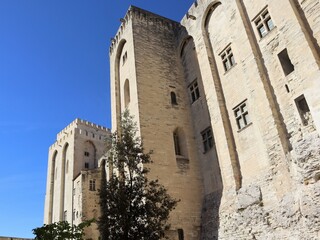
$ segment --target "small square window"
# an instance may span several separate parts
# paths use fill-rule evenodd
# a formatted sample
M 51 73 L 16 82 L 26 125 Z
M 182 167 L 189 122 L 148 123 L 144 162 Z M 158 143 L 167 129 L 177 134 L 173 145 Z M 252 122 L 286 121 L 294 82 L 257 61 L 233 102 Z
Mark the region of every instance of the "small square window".
M 266 8 L 252 21 L 254 21 L 256 28 L 259 34 L 260 38 L 262 38 L 270 31 L 274 28 L 274 25 L 270 15 L 267 8 Z
M 200 94 L 198 85 L 197 80 L 193 81 L 189 86 L 189 90 L 192 103 L 196 101 L 198 98 L 199 100 Z
M 88 156 L 90 155 L 89 152 L 85 151 L 84 154 L 84 156 L 90 157 Z
M 229 47 L 225 48 L 221 54 L 222 61 L 224 68 L 225 71 L 227 71 L 235 65 L 235 61 L 234 56 L 232 51 L 231 46 L 227 46 Z
M 206 129 L 200 134 L 202 135 L 202 139 L 204 151 L 205 152 L 209 151 L 213 146 L 214 145 L 214 141 L 212 133 L 212 131 L 211 127 L 210 127 Z
M 246 100 L 240 104 L 233 109 L 236 120 L 237 125 L 239 130 L 240 130 L 247 126 L 251 122 L 249 118 L 247 107 L 247 102 Z

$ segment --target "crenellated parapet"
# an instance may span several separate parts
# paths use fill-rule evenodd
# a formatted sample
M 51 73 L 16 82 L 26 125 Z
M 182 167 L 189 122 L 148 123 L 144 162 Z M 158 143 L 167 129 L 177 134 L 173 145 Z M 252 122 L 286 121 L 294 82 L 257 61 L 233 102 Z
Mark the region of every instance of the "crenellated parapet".
M 169 30 L 178 30 L 181 28 L 181 24 L 178 22 L 153 13 L 137 7 L 131 5 L 128 10 L 124 18 L 120 18 L 121 24 L 114 38 L 111 39 L 111 45 L 109 50 L 109 54 L 112 55 L 114 51 L 117 47 L 119 43 L 122 38 L 122 35 L 126 28 L 126 27 L 133 18 L 137 20 L 148 22 L 152 25 L 165 28 Z
M 85 135 L 87 139 L 88 138 L 94 140 L 104 140 L 107 136 L 111 134 L 111 133 L 110 129 L 100 125 L 95 124 L 91 122 L 77 118 L 61 131 L 57 134 L 57 139 L 55 143 L 49 147 L 52 149 L 60 145 L 66 141 L 70 136 L 76 133 L 81 135 Z

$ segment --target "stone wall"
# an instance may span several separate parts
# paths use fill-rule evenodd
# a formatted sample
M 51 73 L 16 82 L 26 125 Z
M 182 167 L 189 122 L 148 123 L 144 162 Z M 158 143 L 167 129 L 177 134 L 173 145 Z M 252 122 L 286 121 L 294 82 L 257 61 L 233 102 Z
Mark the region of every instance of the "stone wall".
M 173 228 L 183 228 L 187 239 L 318 239 L 320 229 L 319 218 L 320 140 L 319 136 L 320 120 L 319 90 L 320 86 L 320 63 L 319 36 L 320 3 L 315 0 L 226 0 L 222 1 L 199 0 L 192 5 L 180 24 L 152 13 L 133 7 L 129 9 L 110 49 L 113 128 L 117 128 L 121 112 L 127 107 L 135 117 L 147 150 L 153 150 L 154 165 L 151 176 L 160 179 L 173 195 L 182 199 L 171 220 Z M 210 151 L 204 151 L 203 131 L 207 128 L 212 128 L 214 143 Z M 176 132 L 183 136 L 180 156 L 175 155 L 175 142 L 172 135 Z M 200 95 L 194 100 L 189 88 L 196 80 Z M 176 95 L 178 104 L 171 104 L 170 95 L 173 91 Z M 129 91 L 125 85 L 127 78 L 130 84 Z M 123 64 L 123 58 L 127 55 L 127 62 Z M 129 92 L 130 102 L 125 102 Z M 201 209 L 201 223 L 199 218 Z

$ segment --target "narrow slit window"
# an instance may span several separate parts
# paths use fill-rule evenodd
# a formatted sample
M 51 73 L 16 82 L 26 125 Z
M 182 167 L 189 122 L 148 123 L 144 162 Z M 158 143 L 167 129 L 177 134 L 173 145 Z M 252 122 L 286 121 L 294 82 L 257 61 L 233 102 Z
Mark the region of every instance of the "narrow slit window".
M 171 104 L 173 105 L 177 105 L 177 100 L 175 92 L 171 92 L 170 94 L 171 100 Z
M 287 51 L 287 49 L 285 49 L 281 51 L 278 55 L 279 60 L 281 64 L 283 71 L 285 75 L 286 76 L 290 74 L 290 73 L 294 71 L 294 65 L 292 63 Z
M 130 102 L 130 84 L 128 79 L 125 80 L 124 89 L 124 101 L 125 107 L 129 107 L 128 106 Z
M 181 155 L 181 151 L 179 137 L 177 132 L 175 131 L 173 134 L 174 146 L 175 150 L 175 154 L 177 155 Z

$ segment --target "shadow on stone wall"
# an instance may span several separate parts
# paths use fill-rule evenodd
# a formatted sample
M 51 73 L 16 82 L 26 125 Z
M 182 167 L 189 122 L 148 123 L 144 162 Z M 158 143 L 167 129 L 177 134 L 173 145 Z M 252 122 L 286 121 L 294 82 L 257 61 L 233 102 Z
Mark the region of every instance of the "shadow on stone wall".
M 218 234 L 220 222 L 219 216 L 219 212 L 222 194 L 222 189 L 220 189 L 216 191 L 209 194 L 205 196 L 203 201 L 202 218 L 201 239 L 204 240 L 214 240 L 218 239 Z

